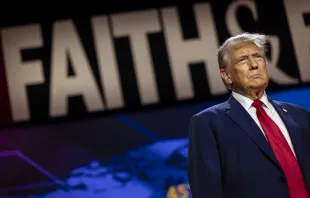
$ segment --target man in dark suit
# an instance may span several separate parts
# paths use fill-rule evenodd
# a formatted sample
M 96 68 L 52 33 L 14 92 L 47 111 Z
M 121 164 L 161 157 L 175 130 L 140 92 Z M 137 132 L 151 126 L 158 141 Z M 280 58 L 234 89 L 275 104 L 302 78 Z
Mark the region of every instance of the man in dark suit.
M 244 33 L 227 39 L 218 51 L 218 61 L 223 82 L 231 91 L 231 97 L 225 102 L 206 109 L 194 115 L 190 121 L 188 157 L 188 177 L 193 198 L 309 198 L 310 190 L 310 112 L 295 105 L 273 100 L 267 96 L 265 90 L 268 84 L 268 75 L 266 67 L 265 49 L 266 37 L 260 34 Z

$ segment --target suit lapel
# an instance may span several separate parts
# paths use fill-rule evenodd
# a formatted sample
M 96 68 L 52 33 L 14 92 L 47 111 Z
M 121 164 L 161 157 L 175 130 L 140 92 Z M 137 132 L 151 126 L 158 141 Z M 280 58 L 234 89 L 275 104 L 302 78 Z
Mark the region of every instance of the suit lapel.
M 299 162 L 301 167 L 304 168 L 303 166 L 304 166 L 307 160 L 306 158 L 308 157 L 306 153 L 306 148 L 304 148 L 305 143 L 303 143 L 304 141 L 302 136 L 302 132 L 298 125 L 290 114 L 287 109 L 280 104 L 274 101 L 272 101 L 269 97 L 269 100 L 272 104 L 278 113 L 285 125 L 287 129 L 291 139 L 296 156 Z
M 236 99 L 235 99 L 232 95 L 228 101 L 227 100 L 226 111 L 227 115 L 243 130 L 262 151 L 267 157 L 273 161 L 276 165 L 280 167 L 280 166 L 271 148 L 262 132 L 250 115 L 248 113 Z

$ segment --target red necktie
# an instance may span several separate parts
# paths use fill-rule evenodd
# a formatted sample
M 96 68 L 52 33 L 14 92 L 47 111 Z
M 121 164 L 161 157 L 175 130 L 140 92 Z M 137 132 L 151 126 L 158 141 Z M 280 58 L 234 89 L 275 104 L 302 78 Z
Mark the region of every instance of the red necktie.
M 268 141 L 285 175 L 289 190 L 290 198 L 308 198 L 308 194 L 306 190 L 304 182 L 303 177 L 299 164 L 290 147 L 282 133 L 280 129 L 272 119 L 267 115 L 266 111 L 262 107 L 263 103 L 259 100 L 255 100 L 252 105 L 256 108 L 256 113 L 259 120 L 264 131 Z

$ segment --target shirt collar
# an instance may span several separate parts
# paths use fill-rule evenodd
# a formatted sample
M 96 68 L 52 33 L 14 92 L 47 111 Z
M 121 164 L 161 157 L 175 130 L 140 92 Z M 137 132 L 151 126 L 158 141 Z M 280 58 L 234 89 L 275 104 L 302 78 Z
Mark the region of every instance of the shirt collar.
M 232 92 L 232 96 L 247 110 L 249 110 L 251 106 L 254 101 L 251 99 L 247 97 L 233 91 Z M 260 99 L 260 101 L 262 101 L 266 107 L 270 109 L 270 104 L 267 97 L 266 93 L 265 91 L 263 95 Z

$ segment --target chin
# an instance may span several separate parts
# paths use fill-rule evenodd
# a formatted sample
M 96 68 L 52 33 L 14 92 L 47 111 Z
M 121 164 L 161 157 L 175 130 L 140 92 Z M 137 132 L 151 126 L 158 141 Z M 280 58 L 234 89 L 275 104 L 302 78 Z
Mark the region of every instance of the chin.
M 262 83 L 252 83 L 251 86 L 252 87 L 256 89 L 260 89 L 265 88 L 267 87 L 268 83 L 264 82 L 260 82 Z

